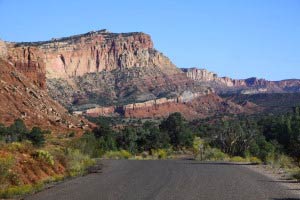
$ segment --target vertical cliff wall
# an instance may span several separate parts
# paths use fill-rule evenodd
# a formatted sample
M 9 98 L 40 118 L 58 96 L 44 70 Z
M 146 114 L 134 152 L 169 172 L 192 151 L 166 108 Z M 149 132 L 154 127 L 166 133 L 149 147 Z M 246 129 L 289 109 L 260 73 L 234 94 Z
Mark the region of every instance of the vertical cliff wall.
M 155 50 L 151 39 L 149 35 L 142 33 L 122 33 L 118 34 L 114 33 L 110 33 L 105 30 L 100 30 L 102 31 L 91 32 L 84 34 L 63 38 L 53 39 L 51 41 L 27 43 L 13 43 L 9 45 L 9 54 L 10 60 L 17 64 L 17 68 L 22 68 L 21 65 L 27 64 L 28 70 L 43 68 L 46 72 L 47 79 L 56 78 L 61 78 L 65 79 L 77 76 L 81 76 L 87 73 L 106 71 L 111 71 L 117 69 L 122 69 L 134 67 L 153 67 L 155 66 L 168 73 L 177 73 L 180 71 L 171 62 L 170 60 L 161 53 Z
M 43 89 L 47 88 L 46 87 L 46 67 L 45 63 L 43 59 L 43 55 L 38 47 L 34 46 L 25 46 L 19 45 L 12 43 L 8 43 L 6 44 L 7 48 L 7 52 L 6 57 L 9 62 L 13 63 L 13 66 L 19 71 L 29 78 L 35 85 Z

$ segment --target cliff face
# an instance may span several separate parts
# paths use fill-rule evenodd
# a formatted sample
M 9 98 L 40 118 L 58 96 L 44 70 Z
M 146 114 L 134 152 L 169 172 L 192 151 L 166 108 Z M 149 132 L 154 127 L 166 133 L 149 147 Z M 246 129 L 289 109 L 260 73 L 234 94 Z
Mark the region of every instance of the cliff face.
M 72 107 L 74 103 L 80 106 L 86 104 L 97 104 L 104 105 L 120 103 L 124 104 L 139 101 L 146 101 L 158 97 L 171 95 L 175 96 L 194 84 L 187 78 L 170 60 L 161 53 L 154 49 L 152 41 L 149 35 L 140 32 L 128 33 L 111 33 L 104 30 L 100 30 L 70 37 L 60 38 L 42 42 L 4 43 L 3 56 L 17 68 L 21 72 L 33 81 L 34 84 L 43 89 L 47 88 L 50 95 L 65 106 Z
M 218 77 L 218 75 L 208 71 L 205 69 L 190 68 L 182 69 L 185 73 L 187 77 L 197 82 L 212 88 L 218 93 L 240 93 L 244 94 L 265 93 L 275 93 L 296 92 L 300 92 L 300 80 L 290 80 L 274 81 L 270 81 L 263 79 L 254 78 L 242 79 L 233 79 L 226 77 Z
M 0 58 L 0 123 L 9 124 L 18 118 L 22 118 L 28 127 L 39 126 L 46 129 L 61 131 L 66 130 L 70 128 L 74 130 L 79 130 L 87 128 L 88 123 L 84 119 L 72 116 L 67 111 L 67 110 L 49 97 L 46 91 L 42 90 L 36 85 L 32 84 L 32 80 L 28 79 L 24 74 L 17 70 L 13 64 Z
M 43 59 L 42 58 L 43 55 L 39 48 L 34 46 L 19 46 L 12 43 L 6 43 L 6 54 L 2 58 L 6 58 L 9 62 L 13 64 L 15 68 L 29 78 L 34 84 L 42 89 L 46 89 L 46 66 Z
M 149 35 L 142 33 L 124 33 L 122 34 L 110 33 L 105 30 L 95 31 L 84 34 L 63 38 L 53 39 L 50 41 L 26 43 L 18 43 L 10 45 L 10 48 L 24 50 L 29 52 L 15 52 L 14 57 L 22 58 L 31 55 L 32 62 L 35 56 L 41 60 L 34 59 L 40 64 L 43 63 L 46 73 L 48 79 L 57 78 L 69 78 L 95 72 L 108 71 L 133 67 L 150 67 L 157 66 L 170 73 L 178 73 L 178 71 L 171 61 L 153 48 L 153 44 Z

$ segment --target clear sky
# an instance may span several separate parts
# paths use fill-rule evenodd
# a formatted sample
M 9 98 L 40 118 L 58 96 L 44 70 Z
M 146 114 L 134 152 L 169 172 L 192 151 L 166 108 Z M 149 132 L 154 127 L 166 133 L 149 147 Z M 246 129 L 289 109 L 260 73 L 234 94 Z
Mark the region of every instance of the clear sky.
M 156 48 L 164 53 L 179 67 L 193 67 L 206 68 L 217 73 L 221 76 L 229 76 L 235 78 L 245 78 L 254 76 L 274 80 L 293 78 L 300 78 L 300 0 L 208 0 L 204 1 L 198 0 L 104 0 L 23 0 L 0 0 L 0 38 L 7 41 L 30 41 L 47 40 L 52 38 L 72 35 L 105 28 L 112 32 L 130 32 L 141 31 L 151 35 Z

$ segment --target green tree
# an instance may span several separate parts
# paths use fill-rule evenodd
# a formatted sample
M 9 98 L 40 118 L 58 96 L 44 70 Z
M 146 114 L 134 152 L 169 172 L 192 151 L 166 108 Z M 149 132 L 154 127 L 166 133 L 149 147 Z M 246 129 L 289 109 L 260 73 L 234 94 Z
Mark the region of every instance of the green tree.
M 139 150 L 142 151 L 147 151 L 151 152 L 151 149 L 157 149 L 164 148 L 168 148 L 169 146 L 170 139 L 167 133 L 165 132 L 161 132 L 156 124 L 152 122 L 148 121 L 146 121 L 141 128 L 137 129 L 137 137 L 138 135 L 137 141 L 137 145 Z
M 16 119 L 13 124 L 9 127 L 8 128 L 6 137 L 6 141 L 8 142 L 21 141 L 26 138 L 27 132 L 28 134 L 28 129 L 27 129 L 25 124 L 22 119 Z
M 183 116 L 179 113 L 173 113 L 166 119 L 161 122 L 160 127 L 161 132 L 165 132 L 169 135 L 170 141 L 171 144 L 176 148 L 185 147 L 183 146 L 191 147 L 193 142 L 193 136 L 192 132 L 188 127 L 186 122 Z
M 215 146 L 219 148 L 224 152 L 230 155 L 237 156 L 244 156 L 247 151 L 250 147 L 250 146 L 253 142 L 254 137 L 257 135 L 257 131 L 256 126 L 254 123 L 247 121 L 238 121 L 234 120 L 236 121 L 224 121 L 222 129 L 216 139 L 212 142 L 214 147 Z
M 136 153 L 137 151 L 137 135 L 135 129 L 131 127 L 126 127 L 126 128 L 122 130 L 119 134 L 117 138 L 118 147 L 122 149 L 127 150 L 132 153 Z
M 99 157 L 104 150 L 101 147 L 99 143 L 98 139 L 96 139 L 93 133 L 89 132 L 85 132 L 82 137 L 73 139 L 71 140 L 70 145 L 71 148 L 80 150 L 82 153 L 88 155 L 92 157 Z
M 98 127 L 97 127 L 93 129 L 93 133 L 95 137 L 98 141 L 100 148 L 104 151 L 112 150 L 116 150 L 116 134 L 114 130 L 105 122 L 100 122 L 102 123 L 98 123 Z
M 275 150 L 275 146 L 271 143 L 266 141 L 265 137 L 262 135 L 258 135 L 250 146 L 249 150 L 251 154 L 251 155 L 255 156 L 259 158 L 264 162 L 266 162 L 268 158 L 272 158 L 270 157 L 274 156 Z
M 37 127 L 33 127 L 31 131 L 28 134 L 27 132 L 26 138 L 31 141 L 34 146 L 40 146 L 44 145 L 45 141 L 45 135 L 44 137 L 45 132 L 42 131 L 41 128 Z

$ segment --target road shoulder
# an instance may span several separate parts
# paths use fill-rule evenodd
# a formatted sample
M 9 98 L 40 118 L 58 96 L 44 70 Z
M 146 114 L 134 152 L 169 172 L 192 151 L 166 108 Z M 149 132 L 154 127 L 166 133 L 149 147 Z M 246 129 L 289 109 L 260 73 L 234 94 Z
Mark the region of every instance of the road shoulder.
M 295 194 L 300 196 L 300 182 L 298 182 L 295 180 L 293 180 L 289 179 L 287 175 L 283 170 L 279 169 L 272 168 L 271 166 L 265 165 L 243 165 L 247 168 L 263 175 L 280 184 L 284 186 L 289 190 Z

